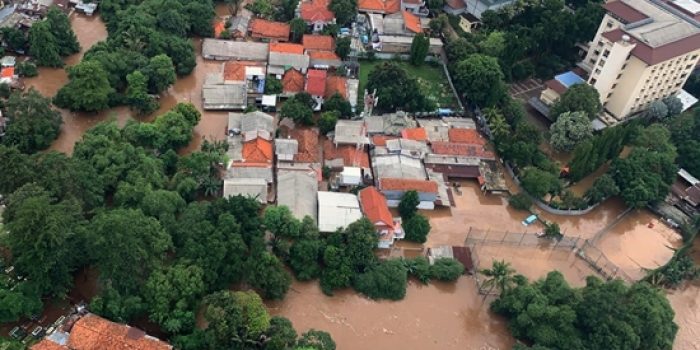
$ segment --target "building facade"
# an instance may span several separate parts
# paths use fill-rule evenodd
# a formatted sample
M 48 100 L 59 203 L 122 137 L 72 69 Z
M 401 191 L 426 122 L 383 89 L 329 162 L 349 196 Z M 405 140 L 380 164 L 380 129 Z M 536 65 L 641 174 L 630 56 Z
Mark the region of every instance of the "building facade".
M 695 19 L 697 8 L 679 6 L 675 3 L 658 0 L 613 0 L 603 5 L 607 11 L 589 48 L 583 61 L 578 65 L 589 74 L 587 82 L 597 89 L 607 118 L 614 123 L 646 109 L 652 102 L 678 93 L 697 64 L 700 56 L 700 23 Z

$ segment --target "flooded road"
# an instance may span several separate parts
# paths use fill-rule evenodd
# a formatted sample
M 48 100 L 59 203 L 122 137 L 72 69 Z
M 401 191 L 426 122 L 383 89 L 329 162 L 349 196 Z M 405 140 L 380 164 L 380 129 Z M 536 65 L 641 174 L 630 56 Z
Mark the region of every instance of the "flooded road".
M 158 115 L 167 111 L 179 102 L 192 102 L 201 112 L 201 90 L 206 74 L 216 72 L 221 69 L 221 62 L 204 61 L 200 56 L 201 44 L 201 39 L 192 39 L 197 55 L 197 65 L 192 74 L 179 78 L 176 82 L 159 100 L 160 106 L 159 110 L 149 116 L 135 118 L 142 121 L 150 121 Z M 70 154 L 75 144 L 89 128 L 110 118 L 116 118 L 122 126 L 128 120 L 133 118 L 131 111 L 126 107 L 122 106 L 95 113 L 76 113 L 65 110 L 60 110 L 64 120 L 59 137 L 52 144 L 51 149 Z M 81 52 L 65 59 L 66 67 L 79 63 L 83 55 L 91 46 L 107 37 L 107 32 L 104 24 L 99 16 L 90 17 L 74 13 L 71 18 L 72 25 L 81 46 Z M 202 112 L 202 119 L 195 129 L 191 144 L 180 152 L 185 153 L 198 149 L 203 138 L 214 139 L 222 139 L 227 121 L 227 112 Z M 38 77 L 25 79 L 25 85 L 36 89 L 45 96 L 53 97 L 60 88 L 68 82 L 67 74 L 64 68 L 40 68 Z

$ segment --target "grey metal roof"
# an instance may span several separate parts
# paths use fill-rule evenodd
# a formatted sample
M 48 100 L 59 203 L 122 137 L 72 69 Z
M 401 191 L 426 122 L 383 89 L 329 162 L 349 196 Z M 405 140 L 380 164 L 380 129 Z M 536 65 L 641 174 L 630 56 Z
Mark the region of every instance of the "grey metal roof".
M 202 89 L 202 102 L 204 110 L 228 110 L 245 109 L 247 104 L 247 84 L 243 82 L 238 83 L 220 84 L 205 84 Z
M 373 116 L 365 117 L 364 119 L 368 133 L 381 133 L 387 135 L 393 135 L 397 136 L 401 134 L 401 130 L 408 128 L 413 128 L 417 126 L 416 121 L 404 112 L 400 111 L 398 112 L 389 114 L 385 114 L 381 116 Z
M 308 215 L 317 223 L 317 200 L 318 184 L 315 172 L 303 171 L 278 171 L 277 197 L 278 205 L 283 205 L 288 207 L 295 217 L 300 220 Z
M 291 67 L 296 68 L 294 69 L 305 71 L 309 66 L 310 61 L 308 56 L 304 54 L 298 54 L 275 52 L 269 52 L 269 60 L 268 62 L 270 66 Z
M 426 132 L 428 140 L 432 142 L 437 141 L 449 141 L 448 131 L 449 127 L 445 122 L 441 120 L 429 119 L 422 119 L 418 121 L 419 125 L 424 128 Z
M 372 164 L 374 168 L 374 174 L 376 179 L 387 178 L 398 178 L 419 179 L 423 180 L 426 179 L 426 172 L 421 160 L 404 155 L 392 154 L 386 155 L 375 155 L 372 159 Z
M 386 147 L 388 151 L 393 153 L 405 151 L 416 157 L 422 158 L 422 155 L 429 152 L 430 150 L 426 143 L 420 141 L 405 139 L 395 139 L 391 140 L 386 140 Z
M 364 121 L 359 120 L 355 121 L 347 120 L 339 120 L 335 127 L 335 131 L 334 142 L 337 144 L 368 144 L 369 140 L 365 131 Z
M 228 147 L 227 154 L 229 161 L 242 161 L 242 151 L 243 143 L 241 135 L 229 135 L 227 138 Z
M 424 164 L 441 164 L 452 165 L 473 166 L 477 166 L 481 163 L 481 159 L 477 157 L 458 156 L 450 155 L 427 154 L 424 159 Z
M 255 198 L 261 203 L 267 203 L 267 183 L 265 179 L 257 178 L 230 178 L 224 180 L 223 189 L 223 196 L 224 198 L 237 195 L 241 195 L 246 197 Z
M 274 132 L 274 117 L 266 113 L 258 111 L 252 111 L 254 112 L 240 113 L 233 112 L 229 113 L 228 126 L 229 130 L 234 129 L 238 129 L 243 133 L 252 132 L 262 130 L 272 133 Z
M 257 178 L 266 180 L 269 183 L 273 182 L 273 173 L 271 167 L 233 166 L 228 169 L 225 176 L 226 179 L 241 178 Z
M 203 40 L 202 55 L 205 59 L 224 60 L 241 60 L 266 61 L 268 57 L 269 46 L 267 43 L 224 40 L 207 38 Z
M 234 31 L 238 31 L 244 34 L 247 33 L 250 20 L 252 16 L 252 12 L 246 9 L 241 9 L 237 15 L 231 19 L 231 25 L 229 31 L 233 32 Z
M 447 123 L 450 127 L 454 128 L 458 128 L 475 129 L 476 125 L 473 119 L 469 118 L 455 117 L 446 117 L 442 119 L 442 120 Z
M 275 139 L 275 155 L 294 155 L 298 153 L 298 141 L 295 139 Z

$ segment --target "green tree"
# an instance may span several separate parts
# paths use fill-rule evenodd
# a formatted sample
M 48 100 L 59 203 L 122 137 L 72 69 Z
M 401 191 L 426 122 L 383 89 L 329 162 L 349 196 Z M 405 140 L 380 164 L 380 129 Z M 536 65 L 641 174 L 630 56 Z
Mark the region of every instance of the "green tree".
M 320 131 L 320 133 L 324 135 L 335 129 L 335 126 L 338 120 L 339 114 L 337 111 L 329 111 L 322 113 L 319 119 L 318 124 Z
M 422 65 L 425 61 L 425 59 L 429 50 L 429 38 L 421 33 L 413 37 L 410 52 L 410 58 L 409 60 L 413 65 L 418 66 Z
M 300 42 L 303 36 L 307 30 L 307 24 L 303 19 L 299 18 L 294 18 L 289 22 L 291 34 L 291 41 L 298 43 Z
M 319 350 L 336 350 L 336 345 L 329 333 L 313 329 L 303 333 L 297 343 L 298 350 L 298 347 Z
M 406 259 L 404 262 L 407 269 L 408 274 L 418 279 L 421 283 L 427 284 L 430 280 L 432 276 L 430 269 L 432 269 L 428 259 L 423 256 L 418 256 L 411 259 Z
M 502 113 L 498 109 L 494 108 L 488 108 L 484 110 L 485 117 L 487 120 L 489 128 L 492 134 L 496 140 L 504 140 L 511 132 L 510 127 Z
M 511 267 L 510 263 L 501 260 L 501 261 L 494 260 L 490 269 L 483 269 L 478 272 L 486 277 L 482 285 L 485 288 L 489 288 L 488 295 L 495 288 L 497 288 L 501 294 L 506 293 L 513 287 L 513 277 L 516 271 Z
M 300 237 L 300 227 L 301 223 L 294 216 L 287 206 L 271 206 L 266 208 L 263 217 L 263 221 L 265 228 L 271 232 L 274 235 L 282 238 L 293 239 Z
M 439 34 L 444 32 L 448 27 L 449 25 L 449 21 L 446 15 L 444 14 L 440 14 L 440 15 L 430 20 L 429 25 L 431 32 L 435 34 Z M 439 2 L 445 0 L 434 0 L 434 2 Z
M 7 125 L 6 133 L 3 139 L 3 143 L 15 146 L 21 151 L 25 153 L 33 153 L 46 148 L 56 139 L 59 134 L 61 125 L 63 121 L 59 112 L 53 110 L 49 99 L 45 98 L 32 88 L 27 92 L 17 92 L 13 93 L 5 104 L 4 113 L 12 122 Z
M 292 281 L 291 277 L 284 268 L 283 264 L 273 255 L 264 251 L 259 256 L 253 257 L 250 275 L 248 278 L 250 284 L 255 288 L 261 291 L 263 295 L 266 299 L 283 299 L 290 286 Z
M 156 130 L 155 140 L 153 140 L 155 148 L 164 151 L 168 149 L 177 149 L 186 146 L 190 142 L 194 125 L 191 124 L 190 120 L 180 113 L 172 110 L 162 115 L 157 117 L 153 123 Z
M 10 27 L 0 28 L 0 35 L 2 36 L 2 40 L 6 43 L 9 49 L 16 52 L 25 51 L 27 46 L 27 38 L 25 34 L 22 30 L 15 28 Z
M 518 210 L 529 210 L 533 203 L 532 200 L 527 194 L 523 193 L 519 193 L 509 197 L 509 205 Z
M 349 101 L 342 97 L 343 96 L 336 92 L 323 102 L 323 111 L 336 111 L 339 113 L 338 117 L 348 118 L 352 116 L 352 107 Z
M 66 56 L 79 52 L 80 48 L 76 35 L 74 33 L 67 15 L 57 7 L 51 6 L 46 13 L 46 21 L 55 39 L 59 55 Z
M 0 194 L 7 196 L 31 180 L 34 175 L 33 165 L 27 155 L 23 154 L 15 147 L 9 147 L 0 144 L 0 164 L 3 164 L 3 168 L 5 171 L 0 172 Z
M 147 78 L 139 71 L 135 71 L 127 76 L 128 86 L 126 97 L 129 105 L 141 115 L 146 115 L 151 113 L 158 109 L 159 105 L 157 101 L 152 97 L 148 95 L 147 86 Z
M 437 258 L 434 262 L 430 267 L 430 277 L 437 280 L 442 281 L 454 281 L 458 279 L 464 272 L 464 266 L 458 261 L 454 259 L 450 258 Z
M 498 58 L 502 56 L 506 48 L 506 37 L 504 32 L 498 31 L 490 32 L 487 37 L 479 43 L 479 48 L 481 52 L 485 55 L 494 57 Z
M 34 174 L 33 180 L 43 188 L 46 189 L 51 197 L 60 200 L 76 199 L 79 203 L 84 211 L 89 213 L 95 208 L 102 206 L 104 202 L 104 192 L 103 185 L 96 170 L 85 161 L 73 157 L 69 157 L 62 153 L 54 151 L 37 153 L 32 157 Z
M 404 69 L 395 62 L 383 62 L 375 67 L 368 75 L 367 90 L 370 91 L 377 90 L 378 103 L 377 109 L 381 111 L 392 112 L 398 109 L 403 109 L 410 112 L 423 111 L 432 111 L 436 108 L 435 103 L 427 99 L 425 95 L 421 92 L 416 80 L 408 75 Z
M 171 238 L 163 229 L 156 219 L 145 216 L 140 210 L 126 209 L 117 209 L 97 214 L 90 223 L 91 231 L 87 240 L 87 245 L 100 272 L 101 279 L 113 287 L 116 291 L 126 293 L 135 291 L 144 283 L 152 271 L 161 265 L 165 254 L 172 246 Z
M 534 167 L 530 167 L 525 169 L 521 178 L 521 183 L 524 189 L 528 191 L 532 195 L 538 198 L 542 198 L 548 193 L 552 194 L 557 192 L 561 189 L 561 185 L 557 176 L 553 174 Z
M 577 84 L 571 87 L 551 106 L 549 113 L 552 118 L 556 120 L 561 114 L 568 112 L 584 112 L 589 119 L 592 120 L 596 118 L 602 109 L 598 92 L 595 88 L 587 84 Z
M 144 69 L 144 73 L 148 78 L 149 91 L 153 93 L 159 94 L 168 89 L 176 80 L 176 74 L 172 59 L 168 55 L 160 54 L 162 55 L 157 55 L 151 58 L 148 64 Z
M 280 110 L 280 116 L 283 118 L 290 118 L 296 123 L 303 125 L 313 125 L 313 112 L 311 108 L 307 105 L 297 100 L 293 99 L 290 99 L 286 102 L 285 102 Z
M 286 350 L 291 348 L 296 344 L 297 334 L 291 322 L 286 318 L 278 316 L 275 316 L 270 319 L 270 326 L 267 331 L 268 339 L 264 347 L 265 350 Z
M 34 286 L 27 282 L 19 282 L 17 285 L 11 286 L 9 280 L 0 282 L 0 322 L 14 322 L 18 320 L 22 317 L 28 317 L 33 314 L 41 312 L 42 308 L 41 296 L 37 292 Z M 5 348 L 2 340 L 0 340 L 0 348 L 6 350 L 15 349 L 13 348 Z M 24 350 L 24 347 L 18 348 L 18 350 Z
M 283 87 L 281 81 L 275 78 L 274 76 L 268 75 L 267 79 L 265 81 L 265 94 L 278 94 L 282 93 Z
M 668 110 L 668 114 L 671 118 L 675 116 L 680 115 L 683 109 L 683 104 L 677 96 L 673 95 L 672 95 L 663 99 L 664 104 L 667 106 Z
M 164 9 L 157 14 L 156 18 L 159 26 L 162 31 L 173 34 L 177 36 L 184 37 L 188 33 L 189 29 L 189 23 L 187 23 L 186 18 L 180 13 L 181 9 L 170 8 L 168 9 Z
M 431 226 L 427 218 L 420 214 L 414 214 L 402 225 L 405 232 L 405 236 L 406 240 L 419 243 L 425 243 L 431 228 Z
M 653 120 L 662 120 L 669 115 L 669 110 L 667 105 L 661 100 L 658 100 L 651 103 L 651 104 L 645 112 L 646 116 Z
M 55 36 L 52 32 L 50 25 L 47 21 L 38 21 L 33 24 L 29 31 L 29 53 L 36 61 L 39 66 L 58 67 L 64 66 L 60 54 L 60 49 Z
M 604 174 L 596 179 L 591 187 L 586 192 L 585 197 L 588 198 L 590 203 L 597 203 L 611 196 L 615 196 L 619 193 L 619 189 L 613 178 L 610 174 Z
M 337 38 L 336 41 L 335 53 L 343 60 L 347 59 L 351 51 L 351 41 L 350 37 L 340 37 L 342 38 Z M 345 0 L 343 1 L 347 1 L 349 0 Z
M 205 331 L 205 340 L 209 349 L 237 348 L 247 345 L 259 345 L 265 332 L 269 329 L 271 320 L 263 303 L 259 296 L 253 292 L 234 292 L 225 290 L 204 297 L 204 317 L 209 324 Z
M 259 17 L 268 18 L 268 20 L 272 16 L 274 11 L 272 3 L 268 0 L 255 0 L 246 5 L 245 8 L 252 12 Z
M 438 11 L 442 10 L 445 1 L 443 0 L 430 0 L 427 2 L 428 8 L 432 11 Z
M 555 150 L 563 152 L 569 152 L 573 150 L 577 144 L 591 137 L 593 133 L 592 124 L 584 112 L 566 112 L 559 115 L 556 121 L 550 126 L 550 143 Z
M 379 265 L 365 273 L 358 275 L 354 284 L 354 288 L 361 293 L 373 299 L 381 299 L 400 300 L 404 298 L 406 292 L 407 274 L 407 270 L 402 261 L 398 259 L 390 259 L 379 264 Z
M 68 68 L 69 82 L 59 90 L 53 101 L 57 106 L 75 111 L 87 111 L 91 112 L 105 109 L 109 107 L 110 96 L 114 93 L 114 89 L 110 85 L 106 72 L 100 63 L 91 61 L 84 61 L 76 65 Z
M 331 0 L 330 4 L 328 8 L 335 14 L 336 20 L 337 23 L 342 26 L 347 24 L 351 22 L 355 17 L 357 13 L 357 0 Z
M 322 268 L 320 264 L 321 258 L 321 254 L 324 250 L 324 246 L 322 241 L 318 239 L 302 239 L 293 243 L 290 249 L 289 260 L 289 264 L 295 274 L 297 279 L 301 281 L 311 280 L 317 278 L 321 275 Z
M 474 53 L 456 64 L 454 71 L 455 86 L 459 92 L 467 97 L 470 101 L 483 108 L 494 106 L 498 101 L 504 97 L 506 92 L 505 85 L 503 81 L 504 77 L 498 62 L 496 58 Z
M 216 13 L 211 1 L 205 1 L 203 2 L 190 2 L 185 5 L 184 10 L 188 17 L 190 33 L 196 36 L 207 37 L 213 36 L 213 29 L 211 24 Z
M 414 216 L 417 212 L 417 207 L 420 203 L 418 192 L 414 190 L 404 192 L 398 207 L 399 213 L 402 218 L 407 221 Z
M 37 67 L 34 63 L 30 62 L 21 62 L 16 65 L 16 73 L 21 77 L 35 77 L 38 75 L 38 71 Z
M 176 265 L 162 271 L 158 270 L 152 273 L 145 285 L 144 296 L 149 309 L 149 318 L 160 325 L 165 330 L 172 333 L 180 333 L 193 330 L 195 323 L 195 313 L 199 298 L 205 293 L 205 287 L 203 281 L 203 270 L 197 266 Z
M 95 296 L 90 303 L 90 310 L 97 314 L 115 321 L 124 323 L 129 322 L 142 315 L 148 307 L 141 296 L 129 293 L 120 293 L 110 286 L 109 286 L 101 291 L 99 295 Z
M 667 194 L 675 177 L 676 167 L 673 162 L 675 158 L 675 151 L 671 154 L 663 154 L 635 147 L 627 158 L 615 160 L 612 164 L 610 171 L 616 183 L 620 189 L 620 194 L 627 205 L 633 207 L 639 208 L 644 206 L 649 203 L 663 200 Z

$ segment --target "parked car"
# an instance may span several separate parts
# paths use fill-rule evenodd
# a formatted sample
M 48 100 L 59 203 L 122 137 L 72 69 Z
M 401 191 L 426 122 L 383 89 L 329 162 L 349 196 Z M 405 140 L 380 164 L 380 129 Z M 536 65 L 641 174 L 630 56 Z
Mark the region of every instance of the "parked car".
M 18 326 L 16 326 L 8 333 L 12 338 L 19 339 L 23 338 L 26 334 L 26 333 L 23 329 Z
M 34 329 L 31 333 L 32 336 L 38 338 L 42 336 L 43 334 L 43 327 L 39 326 L 38 326 L 34 328 Z

